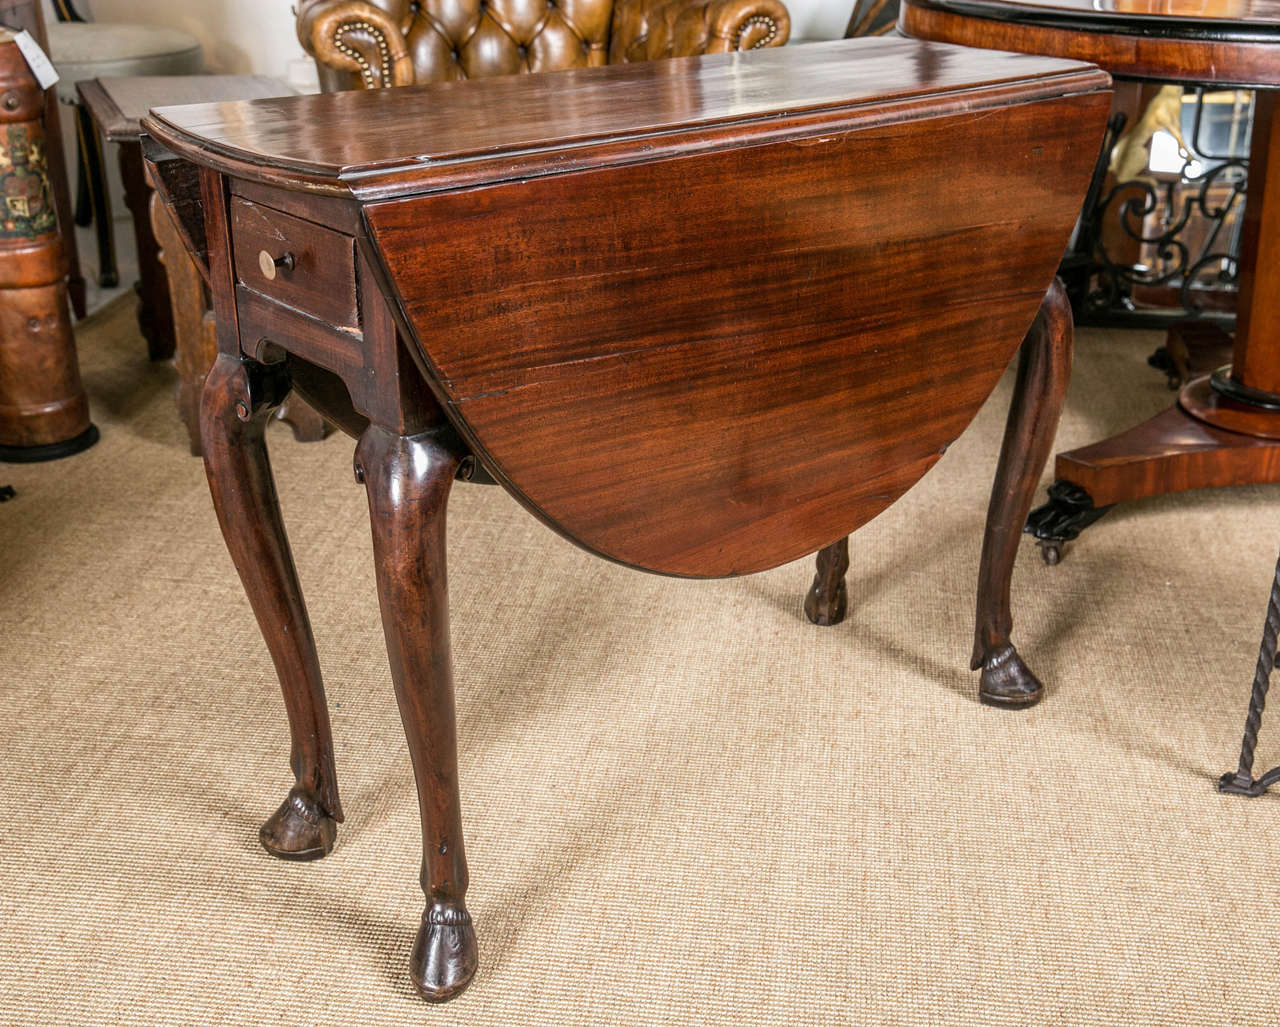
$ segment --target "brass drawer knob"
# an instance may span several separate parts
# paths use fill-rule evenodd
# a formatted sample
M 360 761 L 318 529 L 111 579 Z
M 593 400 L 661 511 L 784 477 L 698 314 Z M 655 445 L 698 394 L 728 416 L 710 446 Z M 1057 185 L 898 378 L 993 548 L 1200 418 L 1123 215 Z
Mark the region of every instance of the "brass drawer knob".
M 267 280 L 275 280 L 278 268 L 283 268 L 288 271 L 292 271 L 295 266 L 295 257 L 290 251 L 279 257 L 273 257 L 266 249 L 259 252 L 259 265 L 262 273 Z

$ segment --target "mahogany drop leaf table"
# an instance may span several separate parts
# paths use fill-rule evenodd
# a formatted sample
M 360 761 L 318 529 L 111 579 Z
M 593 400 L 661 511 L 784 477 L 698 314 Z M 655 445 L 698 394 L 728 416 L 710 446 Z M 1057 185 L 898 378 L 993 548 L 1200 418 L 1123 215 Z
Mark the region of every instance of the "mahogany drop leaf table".
M 1057 422 L 1070 361 L 1070 315 L 1053 277 L 1087 186 L 1111 98 L 1109 77 L 1083 64 L 889 38 L 469 82 L 160 109 L 144 122 L 152 178 L 210 281 L 220 351 L 203 393 L 201 438 L 217 516 L 280 677 L 292 733 L 294 788 L 260 833 L 265 848 L 286 859 L 327 854 L 342 816 L 321 675 L 268 464 L 263 426 L 292 388 L 357 439 L 354 473 L 368 492 L 380 604 L 392 674 L 420 793 L 426 909 L 410 963 L 414 984 L 427 999 L 446 1000 L 465 988 L 477 967 L 476 937 L 467 908 L 446 592 L 445 505 L 455 479 L 492 479 L 558 532 L 596 554 L 647 571 L 704 578 L 760 571 L 825 548 L 809 613 L 831 622 L 843 605 L 842 539 L 909 489 L 968 424 L 1022 343 L 1020 372 L 988 517 L 980 575 L 975 658 L 987 700 L 1015 705 L 1038 699 L 1040 686 L 1010 644 L 1009 581 L 1021 528 Z

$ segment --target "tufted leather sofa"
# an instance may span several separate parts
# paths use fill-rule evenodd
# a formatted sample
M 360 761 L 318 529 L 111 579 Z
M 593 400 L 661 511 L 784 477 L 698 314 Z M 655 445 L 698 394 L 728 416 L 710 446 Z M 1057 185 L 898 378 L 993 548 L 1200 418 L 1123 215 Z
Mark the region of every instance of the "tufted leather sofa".
M 304 48 L 317 60 L 322 87 L 327 91 L 356 88 L 372 88 L 693 55 L 783 45 L 790 32 L 789 14 L 781 0 L 300 0 L 296 30 Z

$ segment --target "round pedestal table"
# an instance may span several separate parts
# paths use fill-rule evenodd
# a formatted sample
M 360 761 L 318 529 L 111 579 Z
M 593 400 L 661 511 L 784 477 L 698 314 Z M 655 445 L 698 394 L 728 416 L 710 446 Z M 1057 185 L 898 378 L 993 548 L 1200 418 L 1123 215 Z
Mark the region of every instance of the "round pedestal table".
M 1174 407 L 1119 435 L 1057 456 L 1050 504 L 1033 513 L 1029 529 L 1041 538 L 1050 562 L 1056 562 L 1057 546 L 1113 503 L 1177 491 L 1240 484 L 1280 482 L 1280 102 L 1280 0 L 903 0 L 899 27 L 911 36 L 979 47 L 1082 59 L 1098 64 L 1118 78 L 1196 83 L 1257 89 L 1247 195 L 1242 228 L 1237 325 L 1232 365 L 1187 383 Z

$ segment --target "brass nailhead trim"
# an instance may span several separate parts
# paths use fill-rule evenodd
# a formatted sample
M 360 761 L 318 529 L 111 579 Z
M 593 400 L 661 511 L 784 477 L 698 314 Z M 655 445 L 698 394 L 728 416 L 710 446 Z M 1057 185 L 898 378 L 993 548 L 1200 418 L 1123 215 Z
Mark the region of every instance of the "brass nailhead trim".
M 362 20 L 345 23 L 334 32 L 333 45 L 340 52 L 356 63 L 366 88 L 376 88 L 372 69 L 364 57 L 358 51 L 344 43 L 347 32 L 363 30 L 375 37 L 381 59 L 381 77 L 385 87 L 391 86 L 391 58 L 389 45 L 384 35 L 371 23 Z
M 754 44 L 753 48 L 762 48 L 771 43 L 777 37 L 777 25 L 773 19 L 763 15 L 755 15 L 745 21 L 738 35 L 737 45 L 740 49 L 742 36 L 749 28 L 760 25 L 766 26 L 770 29 L 768 36 Z

